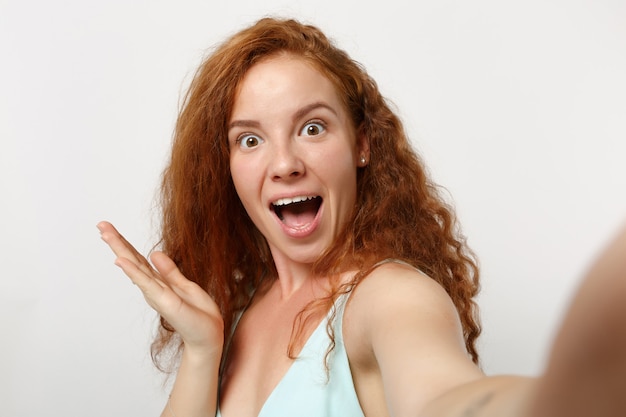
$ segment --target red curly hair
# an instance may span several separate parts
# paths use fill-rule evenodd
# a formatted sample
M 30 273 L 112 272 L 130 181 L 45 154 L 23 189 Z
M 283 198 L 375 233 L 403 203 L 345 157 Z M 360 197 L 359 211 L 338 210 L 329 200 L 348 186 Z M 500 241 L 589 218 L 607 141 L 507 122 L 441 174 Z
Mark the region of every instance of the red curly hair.
M 443 286 L 455 304 L 461 320 L 467 349 L 474 361 L 479 362 L 475 342 L 480 332 L 476 303 L 472 300 L 478 291 L 478 269 L 476 260 L 459 231 L 453 210 L 439 194 L 439 188 L 429 179 L 424 165 L 409 143 L 400 120 L 391 110 L 374 82 L 360 65 L 339 49 L 317 28 L 291 20 L 264 18 L 233 36 L 215 50 L 201 65 L 191 83 L 177 121 L 170 162 L 163 175 L 161 192 L 162 216 L 162 250 L 170 256 L 187 278 L 197 283 L 209 293 L 220 307 L 228 340 L 234 319 L 264 278 L 277 276 L 267 243 L 248 216 L 237 195 L 230 175 L 227 131 L 237 89 L 250 67 L 268 57 L 286 53 L 302 58 L 330 79 L 342 98 L 358 132 L 370 141 L 370 160 L 367 167 L 359 169 L 357 180 L 357 201 L 351 220 L 314 266 L 315 274 L 331 277 L 332 294 L 312 305 L 313 309 L 329 308 L 336 296 L 357 284 L 382 260 L 390 258 L 402 260 L 416 267 Z M 158 367 L 167 346 L 181 347 L 173 329 L 161 318 L 160 331 L 152 346 L 153 358 Z M 338 287 L 337 274 L 350 269 L 359 270 L 350 286 Z M 295 323 L 292 344 L 300 333 Z

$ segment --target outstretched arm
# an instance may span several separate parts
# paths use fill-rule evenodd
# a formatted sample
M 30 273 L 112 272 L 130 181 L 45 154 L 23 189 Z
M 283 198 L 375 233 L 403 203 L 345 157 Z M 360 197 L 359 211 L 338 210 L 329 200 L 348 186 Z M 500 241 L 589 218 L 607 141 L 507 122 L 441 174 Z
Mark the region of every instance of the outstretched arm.
M 420 416 L 425 417 L 591 417 L 626 417 L 626 227 L 600 256 L 584 279 L 569 309 L 555 341 L 545 373 L 537 379 L 508 377 L 494 377 L 484 378 L 453 389 L 430 403 Z
M 171 259 L 161 252 L 154 252 L 151 257 L 154 269 L 150 264 L 110 223 L 102 222 L 98 224 L 102 239 L 110 246 L 117 258 L 115 262 L 142 292 L 148 304 L 170 323 L 183 340 L 184 346 L 180 365 L 169 401 L 161 416 L 207 417 L 215 415 L 217 406 L 218 374 L 223 345 L 223 321 L 218 307 L 209 295 L 201 288 L 184 277 Z
M 575 297 L 556 339 L 545 374 L 538 383 L 536 400 L 532 412 L 535 417 L 567 416 L 572 417 L 584 416 L 613 417 L 626 417 L 626 229 L 625 227 L 592 266 Z
M 525 415 L 520 413 L 533 388 L 534 379 L 508 376 L 487 377 L 472 361 L 467 353 L 457 310 L 445 290 L 436 282 L 413 268 L 397 263 L 388 263 L 379 267 L 356 288 L 346 313 L 345 340 L 357 388 L 361 387 L 358 393 L 366 414 L 413 417 L 515 417 Z M 371 400 L 376 394 L 377 380 L 384 391 L 384 397 L 379 399 L 384 405 Z M 384 407 L 386 413 L 377 411 Z

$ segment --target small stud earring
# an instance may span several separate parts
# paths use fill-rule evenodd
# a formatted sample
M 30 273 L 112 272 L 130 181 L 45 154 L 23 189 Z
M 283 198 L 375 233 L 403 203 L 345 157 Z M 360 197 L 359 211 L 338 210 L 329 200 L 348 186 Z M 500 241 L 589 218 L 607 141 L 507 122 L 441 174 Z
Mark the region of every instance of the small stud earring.
M 363 165 L 365 165 L 367 161 L 365 157 L 366 156 L 361 156 L 360 159 L 360 163 Z

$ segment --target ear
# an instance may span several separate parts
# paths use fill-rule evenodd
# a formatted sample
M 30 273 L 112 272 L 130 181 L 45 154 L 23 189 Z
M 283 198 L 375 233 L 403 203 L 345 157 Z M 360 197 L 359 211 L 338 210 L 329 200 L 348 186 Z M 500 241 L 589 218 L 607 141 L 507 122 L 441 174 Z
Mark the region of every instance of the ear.
M 369 163 L 370 159 L 370 145 L 369 138 L 362 132 L 357 133 L 357 140 L 356 144 L 357 148 L 357 165 L 360 167 L 365 167 Z

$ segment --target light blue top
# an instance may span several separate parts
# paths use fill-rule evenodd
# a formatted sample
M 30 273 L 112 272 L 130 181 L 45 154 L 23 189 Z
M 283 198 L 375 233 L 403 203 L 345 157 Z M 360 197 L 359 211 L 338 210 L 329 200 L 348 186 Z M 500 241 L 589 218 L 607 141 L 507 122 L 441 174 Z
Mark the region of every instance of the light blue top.
M 334 335 L 336 344 L 328 358 L 329 372 L 325 369 L 325 356 L 330 344 L 330 339 L 326 331 L 326 326 L 332 315 L 332 308 L 327 316 L 318 326 L 311 335 L 302 349 L 298 357 L 291 365 L 287 372 L 269 396 L 261 409 L 258 417 L 364 417 L 356 393 L 343 340 L 342 327 L 343 315 L 348 294 L 342 294 L 336 301 L 334 307 L 336 313 L 333 322 Z M 218 409 L 217 417 L 222 417 Z

